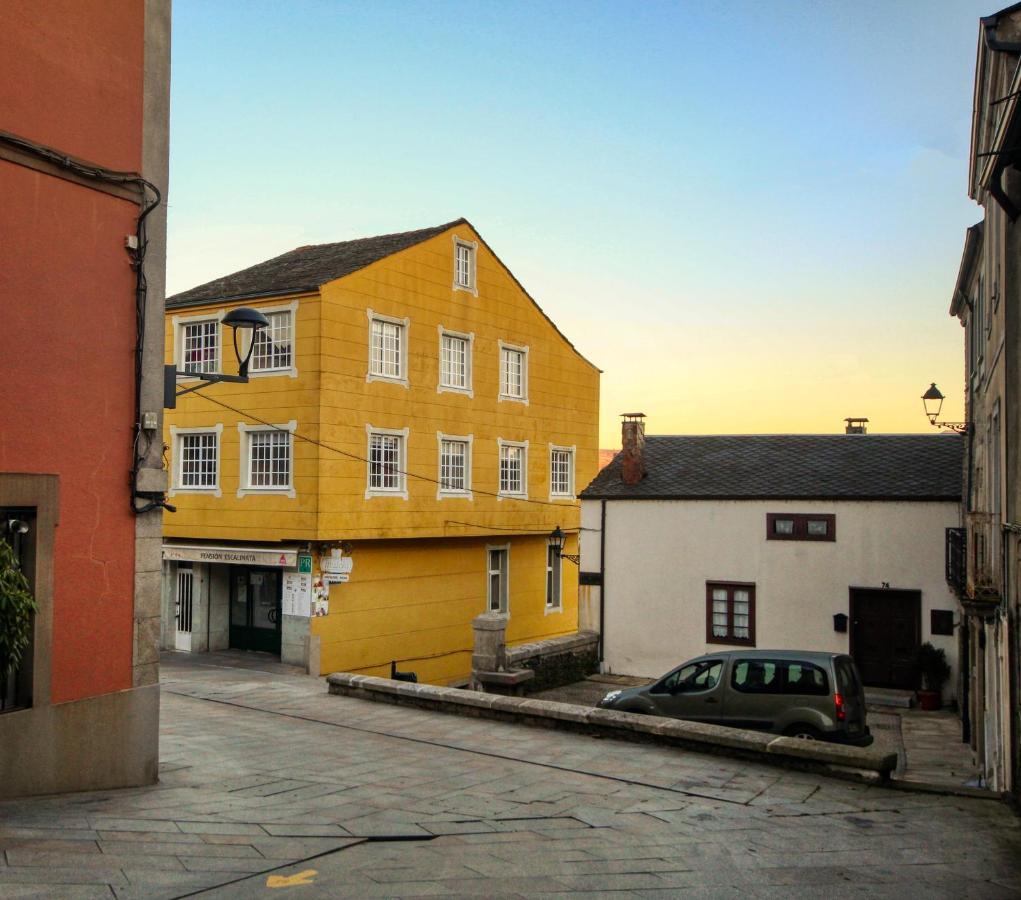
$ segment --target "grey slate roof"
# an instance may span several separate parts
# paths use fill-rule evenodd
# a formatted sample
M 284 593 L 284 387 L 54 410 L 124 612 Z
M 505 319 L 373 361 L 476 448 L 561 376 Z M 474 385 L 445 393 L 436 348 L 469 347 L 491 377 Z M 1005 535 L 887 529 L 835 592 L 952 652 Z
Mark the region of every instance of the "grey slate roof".
M 791 435 L 647 436 L 645 455 L 647 474 L 638 485 L 625 485 L 620 478 L 620 453 L 604 468 L 581 494 L 583 499 L 772 499 L 961 500 L 964 437 L 954 434 L 839 435 Z
M 468 220 L 462 218 L 445 224 L 429 228 L 333 243 L 300 247 L 266 261 L 167 298 L 165 307 L 172 308 L 200 304 L 205 302 L 269 296 L 315 290 L 323 284 L 351 273 L 383 258 L 422 242 Z

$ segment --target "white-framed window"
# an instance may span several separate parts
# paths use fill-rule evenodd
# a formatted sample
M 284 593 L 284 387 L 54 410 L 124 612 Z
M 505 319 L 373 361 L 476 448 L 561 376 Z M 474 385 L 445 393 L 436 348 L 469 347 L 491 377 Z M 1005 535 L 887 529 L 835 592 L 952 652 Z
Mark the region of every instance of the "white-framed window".
M 248 494 L 279 494 L 294 498 L 296 494 L 293 484 L 293 434 L 297 426 L 296 421 L 292 420 L 288 423 L 269 426 L 238 423 L 238 428 L 241 439 L 241 474 L 238 497 Z
M 550 498 L 574 498 L 574 467 L 575 447 L 558 446 L 550 444 Z
M 455 235 L 453 239 L 454 243 L 454 279 L 453 286 L 455 290 L 461 290 L 471 292 L 477 296 L 476 273 L 476 263 L 477 243 L 461 239 Z
M 173 481 L 169 494 L 173 495 L 178 492 L 200 492 L 221 496 L 219 477 L 220 473 L 220 440 L 223 428 L 222 423 L 211 427 L 191 428 L 179 428 L 175 426 L 170 427 L 174 454 Z
M 437 499 L 456 497 L 471 499 L 472 495 L 471 478 L 471 455 L 473 436 L 449 435 L 437 432 L 439 460 L 439 471 Z
M 556 548 L 550 542 L 547 546 L 546 582 L 546 612 L 560 611 L 562 607 L 562 558 Z
M 516 346 L 499 341 L 500 355 L 500 400 L 510 400 L 528 403 L 528 347 Z
M 254 344 L 250 364 L 250 373 L 254 375 L 272 373 L 276 374 L 287 373 L 293 377 L 297 376 L 295 353 L 295 329 L 297 301 L 284 308 L 259 308 L 270 322 L 268 327 L 254 332 Z
M 176 344 L 176 364 L 179 371 L 191 373 L 218 373 L 221 369 L 221 327 L 222 313 L 213 313 L 186 317 L 176 316 L 172 319 Z
M 438 392 L 457 392 L 473 396 L 472 383 L 472 358 L 474 334 L 449 331 L 438 325 L 439 335 L 439 373 Z
M 407 339 L 409 328 L 409 320 L 390 317 L 378 314 L 369 309 L 367 313 L 369 320 L 369 363 L 367 381 L 382 380 L 400 383 L 408 387 L 407 370 L 408 356 Z
M 367 475 L 366 498 L 387 496 L 408 499 L 406 480 L 406 458 L 409 429 L 391 429 L 377 428 L 367 424 Z
M 509 571 L 509 545 L 502 546 L 487 546 L 487 611 L 509 614 L 508 593 Z
M 527 460 L 528 442 L 515 442 L 498 439 L 499 453 L 499 494 L 509 496 L 527 496 Z

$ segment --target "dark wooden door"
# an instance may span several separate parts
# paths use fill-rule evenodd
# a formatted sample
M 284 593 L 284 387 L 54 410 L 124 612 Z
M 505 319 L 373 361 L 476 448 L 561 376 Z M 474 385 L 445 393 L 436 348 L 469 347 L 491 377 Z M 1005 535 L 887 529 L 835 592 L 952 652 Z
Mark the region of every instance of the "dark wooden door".
M 281 607 L 282 603 L 281 576 L 279 570 L 239 568 L 232 574 L 230 616 L 230 647 L 239 649 L 264 651 L 279 655 L 281 651 Z
M 920 642 L 921 592 L 886 589 L 877 590 L 852 588 L 850 595 L 851 625 L 851 652 L 865 685 L 906 689 L 917 689 L 917 671 L 915 661 Z

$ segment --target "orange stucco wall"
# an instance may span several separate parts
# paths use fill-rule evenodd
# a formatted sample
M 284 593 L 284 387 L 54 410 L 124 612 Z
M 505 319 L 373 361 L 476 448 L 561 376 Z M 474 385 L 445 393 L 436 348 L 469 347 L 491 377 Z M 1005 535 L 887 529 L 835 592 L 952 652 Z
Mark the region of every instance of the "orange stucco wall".
M 57 474 L 60 479 L 60 516 L 55 545 L 51 700 L 58 703 L 131 687 L 135 527 L 129 508 L 128 478 L 134 409 L 135 281 L 124 246 L 125 236 L 135 231 L 137 205 L 0 159 L 0 467 L 0 471 Z M 142 122 L 143 6 L 138 0 L 5 0 L 0 5 L 0 107 L 3 111 L 2 129 L 113 169 L 140 169 Z

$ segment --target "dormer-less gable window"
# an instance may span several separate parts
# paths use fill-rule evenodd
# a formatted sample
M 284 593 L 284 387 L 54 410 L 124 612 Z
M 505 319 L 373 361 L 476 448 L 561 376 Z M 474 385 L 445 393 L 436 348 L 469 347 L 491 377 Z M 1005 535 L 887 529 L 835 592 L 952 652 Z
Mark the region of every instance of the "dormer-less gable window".
M 289 373 L 296 376 L 294 342 L 296 303 L 289 309 L 262 310 L 269 322 L 269 327 L 255 332 L 254 338 L 255 344 L 252 354 L 250 366 L 251 373 Z
M 214 373 L 219 371 L 220 343 L 220 326 L 219 317 L 186 322 L 182 324 L 180 331 L 181 351 L 181 367 L 184 372 L 205 373 Z
M 500 341 L 500 387 L 499 400 L 511 400 L 528 403 L 528 348 L 506 344 Z
M 409 320 L 380 315 L 370 309 L 366 311 L 369 319 L 369 363 L 367 381 L 381 380 L 394 381 L 408 386 L 407 372 L 408 358 L 407 340 Z
M 454 236 L 454 289 L 467 291 L 477 294 L 476 281 L 476 258 L 477 244 Z

